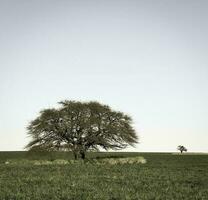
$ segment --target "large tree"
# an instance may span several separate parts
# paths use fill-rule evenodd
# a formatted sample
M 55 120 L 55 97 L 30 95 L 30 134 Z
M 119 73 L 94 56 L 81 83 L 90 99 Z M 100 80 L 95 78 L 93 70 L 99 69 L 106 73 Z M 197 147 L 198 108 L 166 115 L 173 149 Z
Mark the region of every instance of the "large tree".
M 75 159 L 79 156 L 84 160 L 86 151 L 93 150 L 106 149 L 104 150 L 112 149 L 116 150 L 125 148 L 129 145 L 133 146 L 138 142 L 138 138 L 132 125 L 132 119 L 126 114 L 112 110 L 109 106 L 101 104 L 97 102 L 83 102 L 69 101 L 65 101 L 59 102 L 60 107 L 56 109 L 46 109 L 41 111 L 39 116 L 28 125 L 28 134 L 32 137 L 32 141 L 25 147 L 30 150 L 36 149 L 39 150 L 68 150 L 73 152 Z

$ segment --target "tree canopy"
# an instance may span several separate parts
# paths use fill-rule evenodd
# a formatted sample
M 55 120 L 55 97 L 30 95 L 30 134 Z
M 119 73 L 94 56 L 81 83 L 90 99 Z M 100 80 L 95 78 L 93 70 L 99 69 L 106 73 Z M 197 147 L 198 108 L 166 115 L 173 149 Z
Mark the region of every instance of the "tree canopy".
M 138 137 L 132 125 L 132 121 L 131 117 L 123 113 L 112 110 L 109 106 L 101 104 L 97 102 L 81 102 L 64 100 L 64 101 L 59 102 L 60 107 L 56 109 L 55 108 L 42 110 L 39 115 L 35 120 L 31 121 L 28 127 L 28 134 L 33 138 L 26 147 L 28 150 L 69 150 L 73 152 L 76 160 L 76 158 L 80 155 L 84 160 L 86 151 L 104 149 L 106 150 L 111 149 L 116 150 L 125 148 L 129 145 L 134 146 L 138 141 Z
M 177 147 L 177 151 L 178 149 L 182 154 L 184 151 L 187 152 L 187 148 L 182 145 L 180 145 Z

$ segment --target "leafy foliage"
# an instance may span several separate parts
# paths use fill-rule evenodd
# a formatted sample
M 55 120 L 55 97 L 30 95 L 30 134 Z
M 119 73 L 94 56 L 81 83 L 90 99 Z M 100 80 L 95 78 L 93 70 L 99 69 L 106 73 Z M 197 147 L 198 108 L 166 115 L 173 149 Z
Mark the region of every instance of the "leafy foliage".
M 187 152 L 187 148 L 181 145 L 180 144 L 177 148 L 177 150 L 179 150 L 182 154 L 184 151 Z
M 32 150 L 72 150 L 76 159 L 79 154 L 83 158 L 85 158 L 85 152 L 91 150 L 98 150 L 100 147 L 106 150 L 111 149 L 122 149 L 130 145 L 134 145 L 139 140 L 132 126 L 132 120 L 129 116 L 119 112 L 113 111 L 109 106 L 101 104 L 97 102 L 86 102 L 86 103 L 71 101 L 63 101 L 59 103 L 61 107 L 57 109 L 46 109 L 40 112 L 40 115 L 36 119 L 32 121 L 28 127 L 28 134 L 32 137 L 32 141 L 25 147 Z

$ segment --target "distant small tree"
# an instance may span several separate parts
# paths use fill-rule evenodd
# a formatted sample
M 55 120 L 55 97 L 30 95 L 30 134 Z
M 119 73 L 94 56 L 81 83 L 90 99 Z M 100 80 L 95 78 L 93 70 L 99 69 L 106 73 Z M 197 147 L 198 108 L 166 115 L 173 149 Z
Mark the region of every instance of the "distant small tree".
M 180 144 L 177 148 L 177 150 L 179 150 L 182 154 L 184 151 L 187 152 L 187 148 L 181 145 Z
M 87 151 L 92 150 L 97 150 L 101 148 L 106 150 L 111 149 L 122 149 L 130 145 L 132 146 L 138 142 L 138 138 L 134 129 L 132 126 L 132 119 L 126 114 L 112 110 L 109 106 L 101 104 L 97 102 L 87 102 L 63 101 L 58 104 L 62 105 L 57 109 L 46 109 L 40 112 L 39 116 L 28 125 L 28 134 L 32 137 L 32 141 L 26 146 L 27 149 L 32 150 L 68 150 L 73 152 L 75 159 L 76 159 L 80 156 L 83 160 Z

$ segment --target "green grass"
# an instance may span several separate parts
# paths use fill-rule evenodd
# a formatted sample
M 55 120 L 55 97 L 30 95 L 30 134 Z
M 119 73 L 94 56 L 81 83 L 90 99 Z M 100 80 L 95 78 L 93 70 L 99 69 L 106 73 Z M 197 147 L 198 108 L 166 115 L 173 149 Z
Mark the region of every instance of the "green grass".
M 72 199 L 77 200 L 81 199 L 116 200 L 129 199 L 154 200 L 158 199 L 165 200 L 208 200 L 208 155 L 179 155 L 164 153 L 90 153 L 86 156 L 97 160 L 108 157 L 112 159 L 142 156 L 147 160 L 147 164 L 120 164 L 112 165 L 107 163 L 100 165 L 93 163 L 84 163 L 80 162 L 73 164 L 62 165 L 58 164 L 42 165 L 34 165 L 32 161 L 52 161 L 54 164 L 57 159 L 70 161 L 72 157 L 71 153 L 61 152 L 42 153 L 14 152 L 0 152 L 0 200 L 27 200 L 32 199 L 36 200 L 45 199 L 63 200 Z M 5 164 L 6 161 L 13 162 L 12 164 Z

